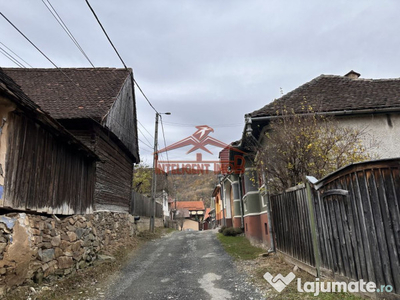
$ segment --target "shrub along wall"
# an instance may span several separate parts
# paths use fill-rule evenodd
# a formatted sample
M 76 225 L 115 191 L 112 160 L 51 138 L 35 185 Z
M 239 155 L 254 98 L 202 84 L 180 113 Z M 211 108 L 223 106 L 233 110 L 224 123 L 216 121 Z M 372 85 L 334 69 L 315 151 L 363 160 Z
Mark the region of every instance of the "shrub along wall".
M 44 278 L 66 275 L 93 263 L 101 252 L 111 251 L 126 243 L 135 233 L 136 227 L 132 216 L 126 213 L 99 212 L 89 215 L 75 215 L 60 219 L 55 216 L 28 215 L 24 213 L 0 215 L 0 295 L 4 294 L 7 289 L 32 281 L 39 282 Z

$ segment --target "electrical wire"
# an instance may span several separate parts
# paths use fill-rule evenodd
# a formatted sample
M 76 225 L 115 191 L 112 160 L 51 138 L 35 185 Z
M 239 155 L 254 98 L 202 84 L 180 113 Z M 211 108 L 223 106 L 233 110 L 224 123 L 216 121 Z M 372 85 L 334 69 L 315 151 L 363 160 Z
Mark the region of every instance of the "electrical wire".
M 62 71 L 62 69 L 58 67 L 55 63 L 38 48 L 27 36 L 10 21 L 1 11 L 0 14 L 15 30 L 17 30 L 35 49 L 47 59 L 50 63 L 73 83 L 76 85 L 77 85 L 66 73 Z
M 32 66 L 17 54 L 3 43 L 1 41 L 0 44 L 3 45 L 3 47 L 4 47 L 9 51 L 12 53 L 21 60 L 27 65 L 32 68 L 33 68 Z
M 160 120 L 162 131 L 164 143 L 164 148 L 167 149 L 166 140 L 165 133 L 164 129 L 163 120 L 160 114 Z M 167 157 L 167 161 L 169 164 L 168 150 L 165 151 Z
M 154 110 L 157 114 L 158 112 L 155 107 L 154 107 L 150 101 L 144 93 L 140 86 L 139 85 L 135 79 L 134 82 L 137 87 L 145 99 L 153 110 Z
M 160 119 L 162 131 L 164 144 L 164 149 L 167 149 L 167 146 L 165 134 L 164 125 L 162 117 L 160 115 Z M 168 155 L 168 150 L 165 151 L 167 158 L 167 163 L 170 164 L 169 158 Z M 173 176 L 171 177 L 172 181 L 172 184 L 175 188 L 175 182 Z M 169 190 L 169 182 L 168 180 L 169 176 L 167 176 L 167 184 Z
M 42 0 L 43 3 L 56 20 L 76 46 L 84 56 L 93 68 L 95 68 L 95 66 L 94 65 L 78 42 L 65 23 L 52 5 L 49 0 L 46 0 L 48 4 L 46 4 L 45 0 Z
M 139 131 L 146 140 L 148 143 L 148 144 L 152 144 L 151 143 L 143 133 L 138 126 L 138 129 Z
M 114 45 L 111 40 L 102 24 L 96 14 L 94 10 L 90 4 L 88 0 L 86 0 L 86 2 L 88 6 L 92 12 L 92 13 L 96 19 L 101 28 L 103 32 L 107 38 L 109 42 L 118 56 L 120 60 L 125 68 L 126 69 L 128 69 L 125 63 Z
M 90 4 L 88 0 L 85 0 L 89 8 L 97 21 L 103 32 L 107 38 L 110 44 L 113 48 L 115 52 L 119 58 L 125 69 L 128 69 L 124 61 L 116 48 L 112 42 L 104 27 L 100 21 L 97 15 L 94 10 Z M 152 104 L 139 85 L 135 79 L 133 79 L 134 83 L 137 87 L 152 109 L 153 109 L 157 114 L 158 112 L 154 106 Z
M 25 66 L 14 57 L 1 47 L 0 48 L 0 53 L 1 53 L 7 58 L 11 61 L 18 66 L 22 68 L 26 68 L 26 66 Z
M 146 143 L 140 139 L 138 137 L 138 139 L 142 144 L 146 146 L 153 151 L 153 147 Z
M 149 132 L 143 124 L 138 120 L 137 121 L 149 135 L 152 139 L 154 139 L 153 135 Z
M 31 41 L 28 37 L 24 34 L 1 12 L 0 11 L 1 16 L 15 29 L 38 51 L 55 67 L 58 69 L 60 68 L 47 56 Z

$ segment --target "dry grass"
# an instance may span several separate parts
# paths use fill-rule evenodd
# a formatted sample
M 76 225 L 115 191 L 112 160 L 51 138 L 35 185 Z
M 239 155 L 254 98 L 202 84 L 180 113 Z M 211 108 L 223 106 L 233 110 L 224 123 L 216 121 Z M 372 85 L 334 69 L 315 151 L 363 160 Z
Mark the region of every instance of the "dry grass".
M 267 299 L 283 299 L 287 300 L 298 299 L 318 299 L 331 300 L 336 299 L 355 300 L 361 298 L 350 293 L 322 293 L 315 297 L 312 293 L 301 293 L 297 291 L 297 281 L 300 277 L 303 286 L 305 281 L 314 282 L 315 277 L 306 272 L 299 269 L 294 271 L 294 266 L 286 262 L 282 255 L 275 254 L 271 254 L 265 257 L 261 257 L 259 253 L 265 253 L 265 250 L 253 246 L 243 237 L 228 237 L 231 239 L 225 239 L 218 235 L 219 239 L 228 253 L 233 256 L 239 269 L 247 273 L 249 277 L 249 281 L 259 290 L 264 294 Z M 281 273 L 284 277 L 291 272 L 295 273 L 296 278 L 280 293 L 273 288 L 262 276 L 267 272 L 271 273 L 274 276 Z M 241 257 L 240 253 L 251 253 L 253 254 Z

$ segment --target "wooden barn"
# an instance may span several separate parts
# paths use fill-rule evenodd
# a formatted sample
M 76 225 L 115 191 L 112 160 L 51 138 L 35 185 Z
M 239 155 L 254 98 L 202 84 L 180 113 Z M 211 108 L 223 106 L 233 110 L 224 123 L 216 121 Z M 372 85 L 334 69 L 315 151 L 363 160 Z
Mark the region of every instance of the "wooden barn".
M 125 212 L 129 211 L 131 189 L 133 178 L 133 165 L 139 162 L 135 100 L 133 82 L 133 74 L 131 69 L 100 68 L 31 69 L 8 68 L 4 71 L 17 82 L 25 93 L 82 142 L 99 156 L 100 160 L 96 164 L 96 177 L 94 197 L 95 205 L 95 210 L 108 210 Z
M 56 214 L 80 214 L 92 212 L 94 205 L 95 163 L 98 158 L 96 154 L 82 143 L 23 93 L 17 84 L 0 69 L 0 189 L 0 208 L 7 209 L 40 212 Z

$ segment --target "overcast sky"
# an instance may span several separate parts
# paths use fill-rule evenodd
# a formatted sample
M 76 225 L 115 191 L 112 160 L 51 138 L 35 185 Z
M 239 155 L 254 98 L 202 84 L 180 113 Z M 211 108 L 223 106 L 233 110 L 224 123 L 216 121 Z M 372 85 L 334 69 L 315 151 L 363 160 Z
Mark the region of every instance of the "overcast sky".
M 163 117 L 167 146 L 194 133 L 197 125 L 210 125 L 215 131 L 209 135 L 226 143 L 240 139 L 244 124 L 244 114 L 260 108 L 280 96 L 281 90 L 286 93 L 322 74 L 344 75 L 352 69 L 360 73 L 362 78 L 400 78 L 399 30 L 400 26 L 400 0 L 374 0 L 331 1 L 311 0 L 272 1 L 262 0 L 113 0 L 91 0 L 90 3 L 128 67 L 132 67 L 137 81 L 147 96 L 159 112 L 171 111 L 172 115 Z M 28 37 L 59 67 L 90 67 L 89 63 L 58 24 L 41 0 L 14 0 L 1 2 L 0 11 Z M 49 0 L 96 67 L 122 67 L 121 63 L 106 39 L 84 0 Z M 13 51 L 33 67 L 54 67 L 0 16 L 0 42 Z M 153 139 L 146 131 L 154 135 L 154 112 L 137 90 L 137 101 L 139 125 L 140 149 L 141 157 L 147 164 L 151 164 L 151 150 L 146 144 L 153 144 Z M 186 156 L 187 149 L 170 151 L 169 159 L 195 159 L 194 153 Z M 0 53 L 0 67 L 16 67 L 17 66 Z M 219 149 L 212 148 L 216 158 Z M 164 142 L 160 134 L 160 144 L 164 147 Z

